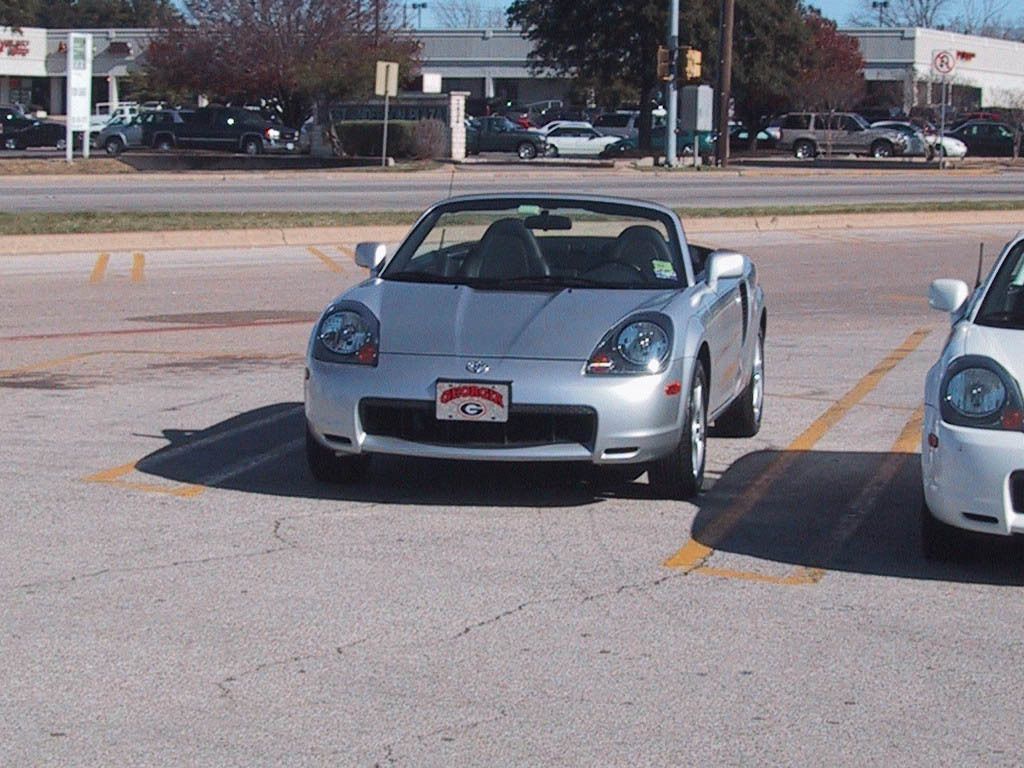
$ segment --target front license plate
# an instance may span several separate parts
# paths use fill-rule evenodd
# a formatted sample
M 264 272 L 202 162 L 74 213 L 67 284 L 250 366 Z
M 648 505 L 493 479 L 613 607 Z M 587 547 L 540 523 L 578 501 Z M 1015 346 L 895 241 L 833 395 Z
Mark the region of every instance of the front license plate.
M 436 387 L 436 419 L 443 420 L 496 422 L 508 422 L 510 385 L 494 383 L 438 381 Z

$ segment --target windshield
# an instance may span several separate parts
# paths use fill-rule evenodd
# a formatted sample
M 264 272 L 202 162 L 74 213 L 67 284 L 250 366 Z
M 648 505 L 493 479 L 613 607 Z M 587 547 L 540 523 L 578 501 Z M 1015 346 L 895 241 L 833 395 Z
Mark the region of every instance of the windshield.
M 1024 240 L 1015 246 L 1003 262 L 998 272 L 995 276 L 981 306 L 975 322 L 980 325 L 1024 330 Z
M 672 219 L 668 214 L 628 204 L 591 201 L 510 199 L 462 201 L 439 207 L 417 226 L 382 274 L 383 279 L 468 285 L 479 289 L 522 290 L 559 290 L 567 288 L 634 289 L 662 289 L 686 286 L 686 276 Z

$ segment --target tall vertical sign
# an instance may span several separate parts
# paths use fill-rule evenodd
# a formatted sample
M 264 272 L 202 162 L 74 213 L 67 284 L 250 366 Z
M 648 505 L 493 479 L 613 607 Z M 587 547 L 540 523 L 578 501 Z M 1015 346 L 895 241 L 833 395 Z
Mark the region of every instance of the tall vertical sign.
M 89 158 L 92 68 L 93 70 L 93 43 L 91 33 L 73 33 L 69 34 L 67 50 L 67 95 L 66 160 L 71 163 L 73 156 L 73 140 L 75 131 L 83 131 L 83 157 Z
M 397 96 L 398 72 L 398 63 L 386 61 L 376 61 L 375 94 L 379 96 L 384 96 L 384 114 L 382 144 L 382 166 L 386 165 L 389 110 L 389 98 Z

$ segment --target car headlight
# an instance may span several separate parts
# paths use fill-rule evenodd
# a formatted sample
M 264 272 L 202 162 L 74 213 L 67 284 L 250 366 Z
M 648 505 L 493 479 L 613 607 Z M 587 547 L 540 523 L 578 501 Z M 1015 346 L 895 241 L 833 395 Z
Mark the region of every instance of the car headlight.
M 279 130 L 275 128 L 267 128 L 264 133 L 265 133 L 265 137 L 269 140 L 275 141 L 279 139 L 281 135 Z
M 1018 431 L 1024 429 L 1024 402 L 1017 382 L 1003 367 L 993 360 L 982 356 L 969 355 L 957 359 L 951 364 L 944 375 L 941 390 L 940 408 L 942 419 L 950 424 L 985 429 Z
M 656 374 L 664 371 L 669 361 L 672 348 L 671 322 L 666 316 L 654 313 L 633 316 L 618 325 L 605 335 L 589 358 L 586 368 L 587 374 Z
M 343 302 L 328 308 L 315 329 L 314 358 L 321 361 L 358 364 L 376 366 L 379 352 L 379 322 L 369 309 L 362 305 L 352 302 Z

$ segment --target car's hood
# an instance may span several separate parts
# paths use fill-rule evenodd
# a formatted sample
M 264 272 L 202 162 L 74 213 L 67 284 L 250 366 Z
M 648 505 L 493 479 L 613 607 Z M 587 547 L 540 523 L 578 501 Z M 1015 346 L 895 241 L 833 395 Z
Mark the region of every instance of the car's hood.
M 1024 388 L 1024 331 L 975 325 L 969 325 L 960 338 L 959 349 L 955 351 L 954 357 L 965 355 L 978 355 L 991 358 L 1004 367 Z
M 344 298 L 361 302 L 375 313 L 381 324 L 381 352 L 446 356 L 477 356 L 573 360 L 586 360 L 604 335 L 619 321 L 635 311 L 661 309 L 675 296 L 676 291 L 649 291 L 576 289 L 546 292 L 477 290 L 466 286 L 419 284 L 382 280 L 363 283 L 346 294 Z

